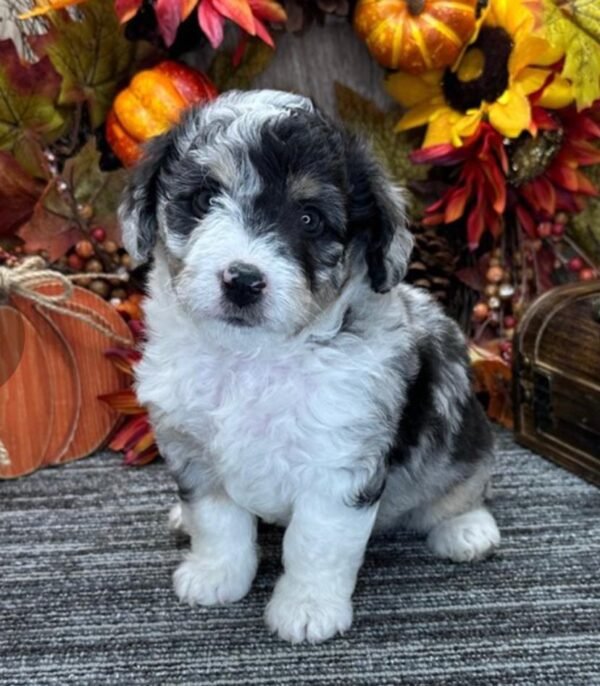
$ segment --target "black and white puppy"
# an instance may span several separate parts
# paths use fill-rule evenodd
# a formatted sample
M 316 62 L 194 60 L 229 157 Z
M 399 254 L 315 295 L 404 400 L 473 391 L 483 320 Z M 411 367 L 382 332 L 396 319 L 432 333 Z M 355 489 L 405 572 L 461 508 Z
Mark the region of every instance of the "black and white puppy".
M 351 627 L 351 597 L 369 538 L 374 528 L 403 524 L 425 535 L 433 553 L 459 562 L 486 556 L 499 542 L 498 527 L 483 503 L 493 459 L 492 436 L 485 417 L 471 391 L 465 342 L 458 328 L 424 292 L 401 284 L 413 243 L 405 225 L 403 196 L 390 182 L 364 147 L 324 116 L 305 97 L 267 90 L 227 93 L 208 105 L 191 110 L 180 125 L 151 144 L 145 159 L 134 172 L 120 211 L 126 247 L 138 261 L 154 255 L 146 310 L 148 338 L 137 372 L 137 395 L 148 408 L 160 448 L 178 484 L 182 504 L 171 515 L 191 535 L 191 551 L 174 574 L 175 591 L 181 600 L 204 605 L 237 601 L 249 592 L 257 567 L 256 518 L 286 526 L 283 547 L 284 570 L 265 613 L 268 627 L 286 640 L 320 642 Z

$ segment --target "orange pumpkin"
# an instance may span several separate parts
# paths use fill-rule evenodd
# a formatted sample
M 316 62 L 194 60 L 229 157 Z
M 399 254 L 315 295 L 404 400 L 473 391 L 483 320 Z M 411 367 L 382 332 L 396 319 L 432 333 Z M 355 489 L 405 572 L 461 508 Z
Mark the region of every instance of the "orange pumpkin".
M 379 63 L 390 69 L 398 69 L 417 74 L 429 70 L 450 66 L 458 57 L 462 49 L 474 33 L 480 0 L 359 0 L 354 17 L 354 27 L 359 36 L 365 41 L 370 52 Z
M 104 444 L 119 420 L 119 414 L 100 400 L 98 396 L 128 388 L 129 379 L 105 358 L 105 351 L 112 343 L 111 338 L 81 320 L 41 306 L 19 295 L 10 295 L 7 304 L 0 304 L 0 348 L 3 362 L 0 366 L 0 444 L 8 456 L 8 463 L 0 462 L 0 479 L 22 476 L 46 465 L 58 464 L 86 456 Z M 72 311 L 98 322 L 121 338 L 133 341 L 128 326 L 111 305 L 88 290 L 75 287 L 72 296 L 64 305 Z M 38 293 L 48 296 L 56 296 L 62 292 L 61 284 L 49 282 L 34 288 Z
M 125 166 L 132 166 L 142 155 L 141 143 L 166 131 L 178 121 L 183 110 L 191 105 L 213 99 L 218 95 L 216 88 L 204 74 L 184 64 L 172 61 L 164 61 L 153 68 L 139 72 L 133 78 L 127 88 L 118 93 L 106 121 L 106 138 L 113 151 Z

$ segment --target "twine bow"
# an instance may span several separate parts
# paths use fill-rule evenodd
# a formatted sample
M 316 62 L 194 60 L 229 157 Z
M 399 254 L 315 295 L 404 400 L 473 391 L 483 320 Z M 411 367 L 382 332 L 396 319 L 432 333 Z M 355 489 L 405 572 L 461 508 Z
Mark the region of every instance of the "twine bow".
M 97 313 L 88 311 L 83 308 L 78 310 L 78 306 L 73 303 L 67 304 L 73 294 L 73 282 L 90 278 L 90 274 L 81 274 L 65 275 L 52 269 L 47 269 L 44 260 L 40 257 L 35 256 L 26 259 L 20 264 L 14 268 L 0 267 L 0 303 L 7 301 L 10 295 L 16 295 L 27 299 L 45 309 L 80 320 L 102 334 L 124 345 L 131 345 L 131 340 L 115 333 L 107 322 Z M 61 291 L 55 294 L 45 294 L 37 291 L 36 287 L 46 283 L 50 283 L 61 286 Z M 108 279 L 128 280 L 128 274 L 93 274 L 93 278 Z
M 98 314 L 78 307 L 75 303 L 67 304 L 73 294 L 73 283 L 79 280 L 90 278 L 90 274 L 83 274 L 65 275 L 59 272 L 46 268 L 46 264 L 41 257 L 33 256 L 26 259 L 16 267 L 10 268 L 0 265 L 0 304 L 6 303 L 12 294 L 26 299 L 44 309 L 74 318 L 85 323 L 93 329 L 123 345 L 130 346 L 132 341 L 115 333 L 107 322 Z M 59 285 L 61 290 L 55 294 L 44 294 L 36 290 L 36 287 L 49 283 Z M 7 450 L 0 439 L 0 466 L 8 466 L 10 462 Z M 113 274 L 94 274 L 93 278 L 127 280 L 129 275 Z

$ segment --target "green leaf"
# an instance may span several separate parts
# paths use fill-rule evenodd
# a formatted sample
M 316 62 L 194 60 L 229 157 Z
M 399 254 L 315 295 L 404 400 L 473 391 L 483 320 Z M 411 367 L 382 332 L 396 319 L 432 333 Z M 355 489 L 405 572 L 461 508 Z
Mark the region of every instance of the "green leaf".
M 570 235 L 575 241 L 595 263 L 597 267 L 600 267 L 600 197 L 591 197 L 588 201 L 585 209 L 580 213 L 574 216 L 570 222 L 569 231 Z M 600 165 L 585 168 L 585 174 L 596 187 L 600 189 Z
M 600 44 L 600 4 L 595 0 L 553 0 L 556 5 L 560 8 L 561 12 L 583 31 Z
M 82 238 L 82 234 L 77 226 L 69 218 L 49 212 L 44 203 L 44 195 L 35 205 L 30 220 L 19 229 L 18 235 L 23 241 L 26 252 L 35 253 L 42 250 L 46 252 L 51 262 L 63 256 L 76 242 Z M 48 187 L 52 191 L 52 184 Z
M 590 106 L 594 101 L 600 97 L 600 45 L 591 30 L 598 31 L 597 18 L 593 17 L 586 22 L 580 11 L 576 13 L 565 11 L 568 5 L 582 5 L 588 4 L 587 0 L 583 2 L 560 3 L 562 7 L 557 6 L 553 0 L 543 0 L 544 13 L 543 18 L 542 33 L 553 46 L 562 48 L 565 52 L 565 58 L 562 75 L 572 81 L 577 105 L 580 110 Z M 588 13 L 593 11 L 590 3 Z
M 47 58 L 32 65 L 21 60 L 11 40 L 0 41 L 0 150 L 11 152 L 17 161 L 27 171 L 36 175 L 43 175 L 40 159 L 41 153 L 40 145 L 52 143 L 64 132 L 67 123 L 63 114 L 57 106 L 60 87 L 60 78 Z
M 419 147 L 419 137 L 412 132 L 396 133 L 394 129 L 397 119 L 397 113 L 382 111 L 370 101 L 346 86 L 336 82 L 335 90 L 338 112 L 343 122 L 349 130 L 369 141 L 375 154 L 395 181 L 401 185 L 408 186 L 411 182 L 422 181 L 427 177 L 428 165 L 415 165 L 409 158 L 409 154 Z M 412 215 L 419 214 L 415 199 L 411 198 Z
M 126 182 L 127 172 L 124 168 L 109 172 L 104 172 L 99 168 L 100 154 L 97 150 L 95 138 L 91 137 L 76 156 L 69 159 L 66 163 L 61 177 L 73 191 L 76 203 L 80 205 L 90 205 L 93 209 L 93 223 L 112 226 L 116 223 L 116 214 L 122 190 Z M 46 207 L 58 213 L 68 215 L 72 214 L 72 208 L 55 188 L 46 198 Z
M 249 89 L 252 85 L 253 80 L 265 70 L 274 56 L 274 50 L 260 40 L 250 40 L 241 61 L 237 67 L 233 65 L 232 52 L 218 52 L 208 70 L 209 77 L 220 92 L 234 89 L 245 90 Z
M 123 30 L 115 13 L 112 0 L 90 0 L 80 6 L 78 12 L 80 19 L 73 19 L 67 12 L 52 12 L 47 15 L 50 25 L 48 33 L 30 39 L 37 54 L 48 56 L 56 70 L 63 78 L 58 102 L 63 105 L 86 103 L 89 111 L 91 126 L 95 128 L 102 124 L 118 89 L 127 78 L 136 56 L 136 44 L 125 39 Z

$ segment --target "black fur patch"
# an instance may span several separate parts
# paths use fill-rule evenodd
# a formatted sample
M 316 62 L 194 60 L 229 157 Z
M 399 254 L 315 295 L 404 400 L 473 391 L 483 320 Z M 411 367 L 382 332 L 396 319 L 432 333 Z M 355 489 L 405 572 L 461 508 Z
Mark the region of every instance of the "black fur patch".
M 362 490 L 353 498 L 352 506 L 358 508 L 364 508 L 373 506 L 379 501 L 385 488 L 387 476 L 387 466 L 384 459 L 382 459 L 375 474 Z
M 346 150 L 349 185 L 349 233 L 362 243 L 368 268 L 368 272 L 373 290 L 383 293 L 400 282 L 407 264 L 392 265 L 385 259 L 396 231 L 406 231 L 402 225 L 404 220 L 398 212 L 398 208 L 389 195 L 389 182 L 383 175 L 379 166 L 357 138 L 346 134 Z M 407 245 L 409 240 L 407 233 Z
M 409 459 L 411 450 L 418 446 L 425 431 L 431 435 L 432 443 L 436 446 L 442 444 L 444 433 L 444 419 L 435 409 L 433 396 L 435 387 L 439 383 L 438 360 L 435 350 L 431 344 L 425 342 L 418 351 L 417 371 L 407 388 L 405 406 L 398 422 L 396 431 L 395 444 L 389 455 L 390 463 L 395 464 L 401 464 Z
M 137 234 L 137 249 L 143 260 L 148 258 L 156 242 L 158 231 L 156 216 L 156 203 L 162 192 L 163 174 L 174 163 L 178 156 L 175 140 L 175 135 L 173 130 L 166 134 L 151 140 L 146 147 L 142 162 L 135 167 L 132 173 L 130 181 L 124 193 L 123 204 L 127 214 L 134 214 L 136 206 L 139 212 L 139 220 Z
M 462 419 L 460 428 L 456 434 L 451 452 L 452 459 L 458 462 L 469 463 L 477 462 L 486 455 L 492 454 L 493 446 L 493 436 L 490 424 L 481 405 L 473 394 L 468 399 L 463 408 Z
M 203 491 L 200 484 L 202 483 L 202 474 L 197 465 L 194 461 L 190 459 L 184 465 L 177 469 L 170 468 L 171 473 L 177 485 L 179 498 L 184 502 L 191 502 L 198 497 L 202 495 Z
M 255 199 L 249 212 L 248 227 L 255 232 L 276 231 L 289 256 L 301 266 L 311 286 L 315 288 L 315 275 L 318 269 L 335 266 L 331 256 L 335 252 L 327 249 L 333 243 L 346 244 L 346 177 L 341 133 L 322 116 L 311 113 L 299 113 L 274 124 L 268 124 L 263 127 L 258 145 L 248 151 L 251 163 L 261 178 L 264 189 Z M 308 177 L 319 191 L 312 197 L 295 200 L 290 190 L 290 180 L 301 175 Z M 317 234 L 309 234 L 301 220 L 304 208 L 315 209 L 322 218 L 321 229 Z
M 171 199 L 166 206 L 165 210 L 169 231 L 182 236 L 188 236 L 198 224 L 201 218 L 196 211 L 194 200 L 201 192 L 209 190 L 216 196 L 220 191 L 218 183 L 210 177 L 209 172 L 190 159 L 185 159 L 180 161 L 178 168 L 178 175 L 176 188 L 170 190 Z

